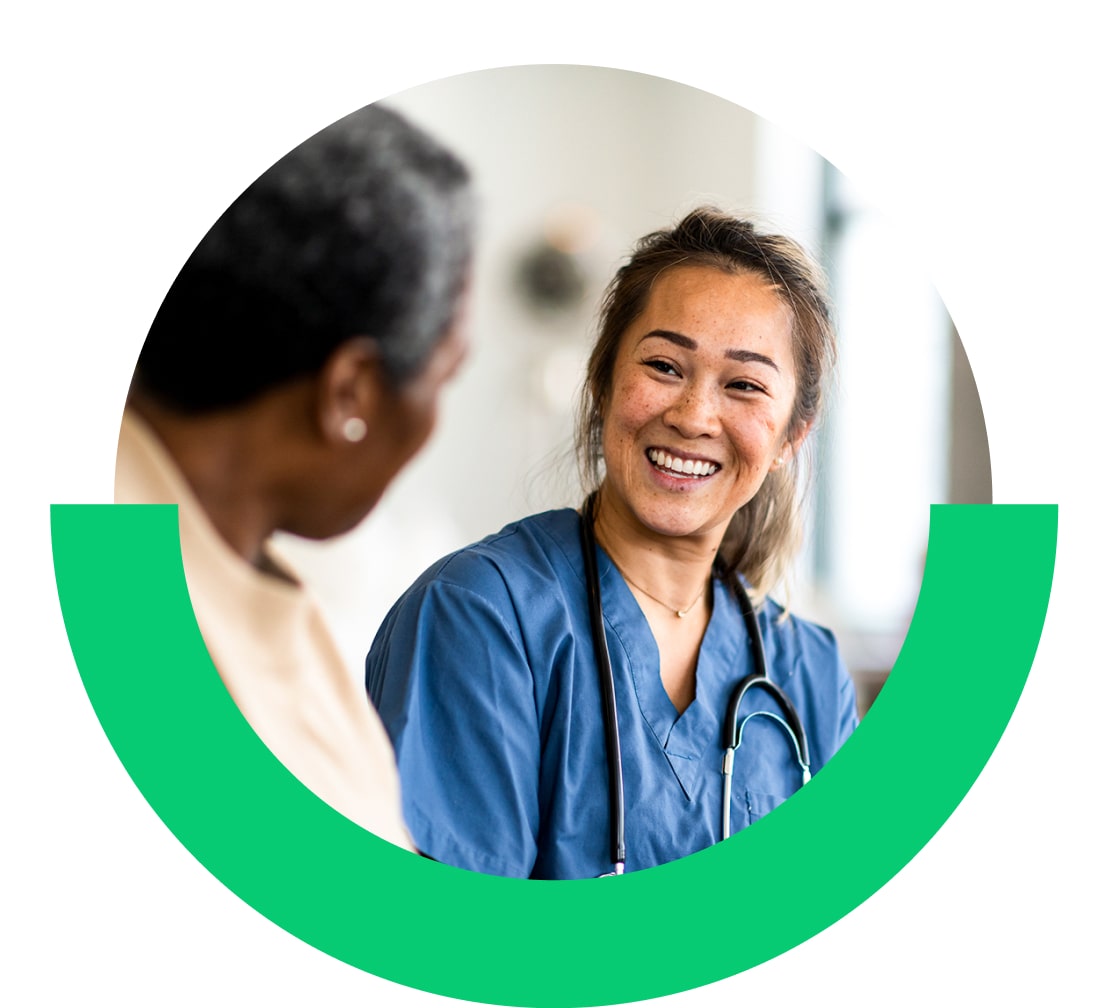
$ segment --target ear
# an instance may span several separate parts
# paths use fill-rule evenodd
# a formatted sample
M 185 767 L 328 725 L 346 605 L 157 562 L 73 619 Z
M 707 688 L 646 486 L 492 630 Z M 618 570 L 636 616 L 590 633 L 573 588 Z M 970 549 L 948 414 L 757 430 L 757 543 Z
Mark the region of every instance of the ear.
M 796 457 L 809 434 L 813 425 L 811 421 L 798 426 L 792 434 L 784 443 L 772 464 L 771 469 L 773 471 L 786 465 Z
M 368 337 L 357 337 L 346 340 L 331 353 L 317 377 L 317 425 L 324 440 L 333 444 L 350 444 L 362 441 L 366 436 L 373 418 L 379 409 L 385 386 L 380 356 L 376 343 Z

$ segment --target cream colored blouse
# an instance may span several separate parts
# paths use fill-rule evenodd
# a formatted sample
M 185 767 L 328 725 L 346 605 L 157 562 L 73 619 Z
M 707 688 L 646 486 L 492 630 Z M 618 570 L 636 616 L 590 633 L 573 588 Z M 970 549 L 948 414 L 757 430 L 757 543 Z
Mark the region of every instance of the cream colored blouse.
M 116 503 L 178 503 L 184 568 L 197 622 L 219 675 L 248 722 L 274 755 L 304 784 L 339 812 L 386 840 L 411 850 L 414 846 L 402 819 L 399 782 L 393 751 L 381 721 L 353 675 L 346 669 L 316 604 L 304 586 L 264 574 L 245 561 L 220 537 L 177 467 L 150 427 L 132 411 L 126 411 L 121 428 L 115 482 Z M 272 557 L 279 569 L 288 570 L 287 565 Z

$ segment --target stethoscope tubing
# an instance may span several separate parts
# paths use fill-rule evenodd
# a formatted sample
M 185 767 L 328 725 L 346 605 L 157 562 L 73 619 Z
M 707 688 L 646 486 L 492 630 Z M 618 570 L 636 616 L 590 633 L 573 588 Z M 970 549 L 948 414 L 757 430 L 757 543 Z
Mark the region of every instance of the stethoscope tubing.
M 595 498 L 592 494 L 585 505 L 580 523 L 582 546 L 586 571 L 587 592 L 606 743 L 610 816 L 610 858 L 616 875 L 623 874 L 626 860 L 625 829 L 625 806 L 622 759 L 616 702 L 615 681 L 605 631 L 596 554 L 596 541 L 593 530 L 593 510 Z
M 723 723 L 722 840 L 730 835 L 731 782 L 734 756 L 741 743 L 744 727 L 753 717 L 766 716 L 779 723 L 792 742 L 804 785 L 810 778 L 808 745 L 803 725 L 794 705 L 782 689 L 768 677 L 762 638 L 750 596 L 736 578 L 730 578 L 730 587 L 741 609 L 750 642 L 754 671 L 742 679 L 732 690 Z M 625 802 L 622 761 L 614 675 L 605 632 L 594 530 L 595 492 L 585 501 L 580 520 L 580 535 L 585 567 L 587 595 L 605 735 L 608 775 L 610 834 L 610 859 L 614 869 L 612 875 L 624 874 L 627 857 L 625 837 Z M 758 711 L 739 721 L 739 709 L 746 695 L 753 689 L 759 689 L 771 695 L 784 713 L 782 718 L 768 711 Z

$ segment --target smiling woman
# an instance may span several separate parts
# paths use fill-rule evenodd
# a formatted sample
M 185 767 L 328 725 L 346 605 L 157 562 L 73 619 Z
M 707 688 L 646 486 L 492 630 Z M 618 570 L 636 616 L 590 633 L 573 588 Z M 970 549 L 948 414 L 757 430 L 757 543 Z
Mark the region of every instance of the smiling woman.
M 397 749 L 407 821 L 419 849 L 432 858 L 477 871 L 534 878 L 578 878 L 651 867 L 702 849 L 771 811 L 827 762 L 856 725 L 855 694 L 830 632 L 786 613 L 765 594 L 798 545 L 796 459 L 817 419 L 835 350 L 821 275 L 797 243 L 705 207 L 670 229 L 645 236 L 609 286 L 588 371 L 579 426 L 579 449 L 588 497 L 581 513 L 564 509 L 526 518 L 432 566 L 386 617 L 367 658 L 367 686 Z
M 793 372 L 790 311 L 766 278 L 750 272 L 728 273 L 711 266 L 677 266 L 661 274 L 653 286 L 643 313 L 622 336 L 614 363 L 601 441 L 606 473 L 595 516 L 595 535 L 642 603 L 660 651 L 660 670 L 664 688 L 680 714 L 693 702 L 699 643 L 710 618 L 707 609 L 680 627 L 669 619 L 670 612 L 689 614 L 706 593 L 712 564 L 730 520 L 754 497 L 769 472 L 782 466 L 804 438 L 809 425 L 790 430 L 796 386 Z M 670 604 L 681 599 L 694 599 L 688 606 Z
M 763 278 L 750 273 L 728 274 L 711 267 L 683 267 L 666 271 L 654 285 L 643 314 L 623 336 L 615 363 L 603 436 L 607 478 L 597 522 L 605 526 L 612 506 L 653 531 L 671 536 L 704 537 L 713 554 L 733 514 L 750 500 L 783 453 L 793 451 L 789 428 L 795 389 L 791 358 L 790 313 L 775 291 Z

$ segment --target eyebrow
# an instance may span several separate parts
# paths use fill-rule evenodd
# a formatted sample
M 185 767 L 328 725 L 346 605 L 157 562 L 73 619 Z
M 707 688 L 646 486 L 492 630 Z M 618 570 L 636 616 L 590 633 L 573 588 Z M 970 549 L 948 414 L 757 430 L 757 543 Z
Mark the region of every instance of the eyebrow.
M 730 349 L 725 352 L 725 358 L 743 363 L 757 363 L 766 365 L 778 372 L 781 368 L 770 358 L 757 352 L 743 349 Z M 688 336 L 668 330 L 656 329 L 647 333 L 641 338 L 641 342 L 649 338 L 656 337 L 664 339 L 682 348 L 693 351 L 698 349 L 698 344 L 695 340 Z

